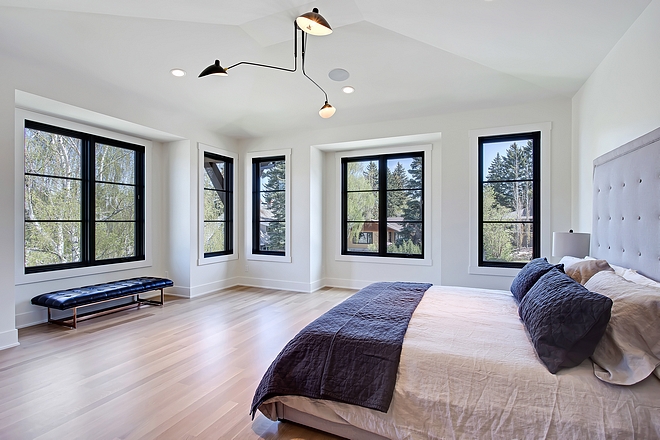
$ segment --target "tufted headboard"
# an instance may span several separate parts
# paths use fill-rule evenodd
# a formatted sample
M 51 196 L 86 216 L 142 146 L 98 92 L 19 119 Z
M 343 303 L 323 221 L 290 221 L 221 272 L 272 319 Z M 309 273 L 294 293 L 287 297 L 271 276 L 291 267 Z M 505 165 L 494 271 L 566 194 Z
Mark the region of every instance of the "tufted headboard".
M 634 269 L 646 276 L 660 281 L 660 128 L 647 134 L 599 157 L 594 160 L 593 199 L 593 221 L 591 243 L 591 255 L 600 259 L 605 259 L 613 264 Z

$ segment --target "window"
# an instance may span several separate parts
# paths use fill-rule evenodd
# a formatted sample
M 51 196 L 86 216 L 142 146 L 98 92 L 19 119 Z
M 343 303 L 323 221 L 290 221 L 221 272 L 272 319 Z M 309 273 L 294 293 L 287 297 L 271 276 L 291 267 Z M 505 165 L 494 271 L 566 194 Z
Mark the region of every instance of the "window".
M 204 258 L 233 254 L 233 172 L 234 162 L 232 158 L 204 151 L 203 160 L 203 243 Z
M 424 206 L 424 152 L 411 152 L 409 153 L 386 154 L 358 157 L 345 157 L 341 159 L 342 199 L 342 255 L 361 255 L 385 257 L 424 258 Z
M 24 130 L 24 264 L 25 274 L 72 268 L 111 264 L 145 259 L 144 156 L 146 147 L 81 132 L 26 120 Z
M 282 256 L 286 255 L 287 227 L 287 199 L 286 156 L 275 156 L 273 157 L 259 157 L 252 160 L 252 243 L 252 253 L 265 255 Z
M 479 162 L 479 266 L 519 268 L 532 259 L 540 256 L 540 153 L 541 131 L 507 135 L 485 136 L 478 137 Z

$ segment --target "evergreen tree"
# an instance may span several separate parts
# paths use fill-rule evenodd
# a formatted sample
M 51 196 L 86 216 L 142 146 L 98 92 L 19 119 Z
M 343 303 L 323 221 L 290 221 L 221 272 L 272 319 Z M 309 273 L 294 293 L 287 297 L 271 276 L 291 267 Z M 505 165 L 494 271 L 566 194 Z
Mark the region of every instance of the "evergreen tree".
M 401 217 L 407 200 L 407 194 L 403 191 L 398 191 L 406 188 L 408 179 L 406 170 L 400 162 L 397 162 L 397 164 L 393 171 L 387 171 L 387 218 L 397 217 Z
M 262 192 L 264 204 L 263 208 L 270 214 L 268 218 L 275 221 L 262 222 L 268 226 L 267 234 L 262 235 L 260 246 L 269 250 L 282 251 L 285 249 L 285 244 L 286 238 L 285 231 L 286 210 L 285 189 L 286 185 L 285 174 L 285 160 L 272 161 L 266 170 L 262 170 Z
M 414 157 L 408 172 L 410 176 L 405 187 L 409 190 L 406 192 L 407 198 L 403 212 L 403 216 L 404 224 L 401 233 L 401 241 L 407 240 L 417 247 L 418 254 L 421 254 L 422 238 L 421 223 L 410 223 L 410 221 L 422 221 L 422 193 L 421 189 L 423 186 L 422 178 L 423 180 L 422 157 Z

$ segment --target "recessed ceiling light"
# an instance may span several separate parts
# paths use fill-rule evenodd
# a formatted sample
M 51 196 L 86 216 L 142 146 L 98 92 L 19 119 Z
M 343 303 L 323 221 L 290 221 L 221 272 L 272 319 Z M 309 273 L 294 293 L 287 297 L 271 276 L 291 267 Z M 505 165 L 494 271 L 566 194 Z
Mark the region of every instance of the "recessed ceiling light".
M 355 91 L 354 87 L 350 86 L 346 86 L 342 88 L 342 91 L 347 94 L 350 94 L 354 92 Z
M 170 71 L 173 76 L 178 77 L 182 77 L 186 75 L 186 73 L 184 70 L 177 68 L 175 68 Z
M 343 81 L 349 78 L 349 72 L 344 69 L 339 68 L 335 68 L 329 72 L 329 78 L 335 81 Z

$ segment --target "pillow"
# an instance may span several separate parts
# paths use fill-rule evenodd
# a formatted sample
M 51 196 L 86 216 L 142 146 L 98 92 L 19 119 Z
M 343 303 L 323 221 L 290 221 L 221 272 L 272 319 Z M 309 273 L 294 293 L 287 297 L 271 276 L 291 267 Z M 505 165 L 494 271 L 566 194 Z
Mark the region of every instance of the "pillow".
M 660 288 L 660 283 L 657 282 L 643 275 L 632 269 L 626 269 L 621 276 L 627 280 L 632 282 L 638 284 L 651 287 Z
M 583 260 L 565 268 L 565 273 L 577 282 L 583 285 L 595 274 L 601 271 L 606 270 L 614 272 L 606 260 Z
M 559 264 L 563 264 L 565 269 L 577 263 L 585 261 L 588 257 L 583 258 L 585 259 L 569 256 L 563 256 L 559 262 Z
M 519 303 L 532 286 L 547 272 L 556 267 L 563 272 L 563 265 L 559 265 L 555 266 L 547 262 L 547 258 L 543 257 L 532 260 L 523 267 L 514 279 L 511 285 L 510 290 L 517 302 Z
M 660 379 L 660 366 L 658 367 L 657 367 L 654 374 L 655 374 L 658 379 Z
M 594 350 L 604 333 L 610 318 L 612 302 L 608 297 L 591 292 L 558 269 L 553 269 L 543 275 L 524 297 L 519 306 L 519 314 L 528 331 L 538 356 L 550 372 L 554 374 L 561 368 L 577 366 L 593 354 Z
M 621 385 L 631 385 L 643 380 L 653 373 L 660 365 L 660 289 L 641 285 L 628 281 L 610 272 L 603 271 L 596 274 L 586 283 L 585 287 L 607 296 L 613 300 L 612 317 L 605 334 L 592 355 L 595 376 L 606 382 Z

